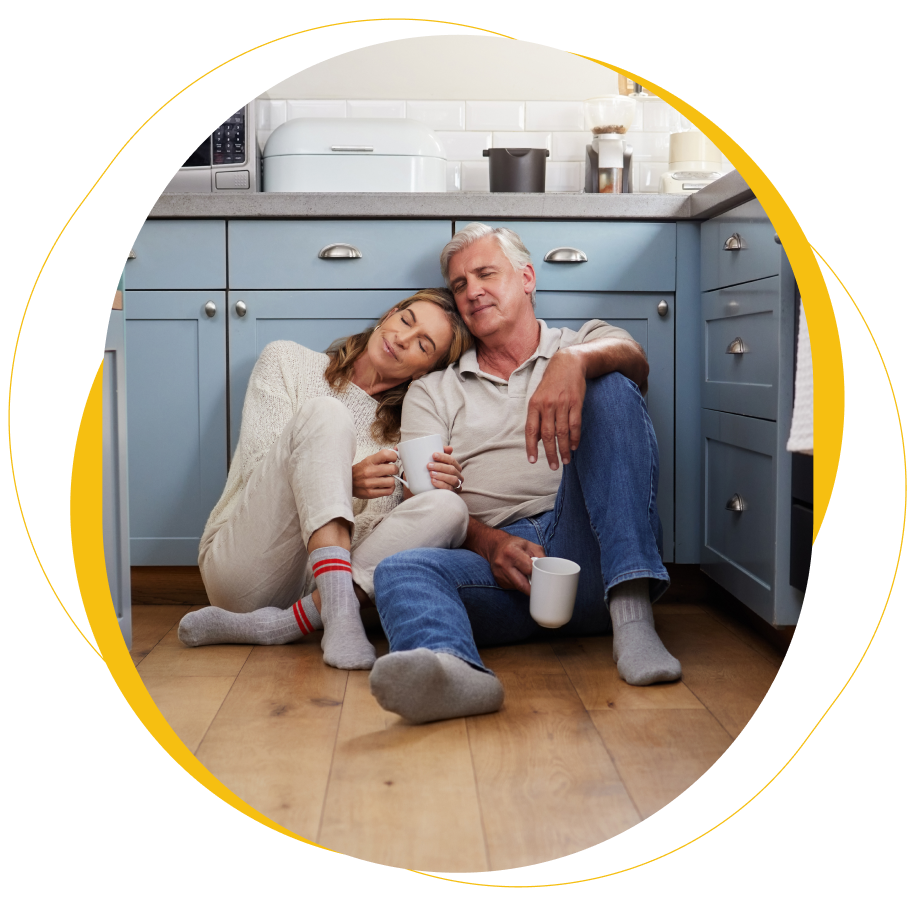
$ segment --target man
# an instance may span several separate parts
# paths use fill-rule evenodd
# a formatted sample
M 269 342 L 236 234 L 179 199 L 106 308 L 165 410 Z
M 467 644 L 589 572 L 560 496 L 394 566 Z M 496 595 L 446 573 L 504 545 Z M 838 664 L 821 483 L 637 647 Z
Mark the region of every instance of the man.
M 661 560 L 661 529 L 656 507 L 658 446 L 640 389 L 650 371 L 642 349 L 625 331 L 594 320 L 578 331 L 550 329 L 534 315 L 535 273 L 527 250 L 514 231 L 473 223 L 455 235 L 441 255 L 442 271 L 476 343 L 454 366 L 414 381 L 403 404 L 402 439 L 437 433 L 454 448 L 465 475 L 462 494 L 471 516 L 463 550 L 415 549 L 383 560 L 375 576 L 378 609 L 391 652 L 377 661 L 370 675 L 370 688 L 382 707 L 417 723 L 498 710 L 503 700 L 502 685 L 481 661 L 476 646 L 502 645 L 545 633 L 583 635 L 614 630 L 613 654 L 622 679 L 636 686 L 679 679 L 680 663 L 667 652 L 654 630 L 651 603 L 667 589 L 668 577 Z M 574 560 L 582 566 L 573 618 L 560 630 L 542 631 L 528 614 L 532 557 L 548 554 Z

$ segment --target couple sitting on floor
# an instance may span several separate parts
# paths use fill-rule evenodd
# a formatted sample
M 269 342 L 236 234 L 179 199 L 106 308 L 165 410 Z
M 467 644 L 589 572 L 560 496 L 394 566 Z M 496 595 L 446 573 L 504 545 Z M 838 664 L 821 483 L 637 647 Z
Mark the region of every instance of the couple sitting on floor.
M 595 319 L 577 330 L 551 328 L 534 316 L 535 274 L 528 251 L 514 231 L 473 223 L 455 235 L 441 253 L 441 267 L 450 290 L 425 289 L 393 307 L 373 328 L 336 343 L 325 355 L 284 340 L 267 345 L 252 372 L 244 404 L 240 437 L 224 492 L 204 528 L 198 561 L 211 606 L 184 616 L 178 636 L 188 646 L 227 643 L 284 644 L 322 627 L 324 662 L 342 669 L 371 669 L 370 689 L 382 707 L 416 723 L 495 711 L 503 702 L 502 684 L 481 662 L 477 647 L 509 644 L 541 634 L 586 635 L 613 631 L 613 656 L 622 679 L 635 686 L 679 679 L 682 670 L 655 633 L 651 605 L 667 588 L 656 499 L 659 465 L 655 434 L 640 390 L 650 371 L 642 349 L 626 332 Z M 544 554 L 572 559 L 582 566 L 573 617 L 563 628 L 545 632 L 528 613 L 532 558 Z M 395 481 L 398 441 L 438 434 L 447 444 L 429 465 L 434 490 L 412 496 Z M 378 660 L 360 621 L 359 605 L 374 598 L 391 652 Z

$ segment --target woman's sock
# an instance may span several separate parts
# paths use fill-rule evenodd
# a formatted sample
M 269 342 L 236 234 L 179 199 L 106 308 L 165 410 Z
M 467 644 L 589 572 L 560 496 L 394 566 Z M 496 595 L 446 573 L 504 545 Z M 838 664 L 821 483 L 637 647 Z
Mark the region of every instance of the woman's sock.
M 353 587 L 350 552 L 344 548 L 330 546 L 316 549 L 309 555 L 309 565 L 317 584 L 321 602 L 324 633 L 321 643 L 325 663 L 343 670 L 371 669 L 376 659 L 375 649 L 367 639 L 360 616 L 360 606 Z
M 310 594 L 295 603 L 291 608 L 283 609 L 268 607 L 249 613 L 235 613 L 211 606 L 187 614 L 179 623 L 178 632 L 179 640 L 185 645 L 191 647 L 232 643 L 264 645 L 280 645 L 295 641 L 316 630 L 322 629 L 322 621 Z
M 630 685 L 647 685 L 678 680 L 681 676 L 681 666 L 678 660 L 668 653 L 655 630 L 647 578 L 641 578 L 624 582 L 612 587 L 609 606 L 613 633 L 613 657 L 621 677 Z

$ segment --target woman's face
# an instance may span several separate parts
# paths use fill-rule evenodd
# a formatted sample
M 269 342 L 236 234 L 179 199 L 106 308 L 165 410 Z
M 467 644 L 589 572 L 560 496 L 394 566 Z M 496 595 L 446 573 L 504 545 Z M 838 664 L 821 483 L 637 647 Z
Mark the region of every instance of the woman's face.
M 381 379 L 402 381 L 417 378 L 429 372 L 452 343 L 452 329 L 447 316 L 443 310 L 433 303 L 418 301 L 403 309 L 391 313 L 371 335 L 367 348 L 369 360 Z

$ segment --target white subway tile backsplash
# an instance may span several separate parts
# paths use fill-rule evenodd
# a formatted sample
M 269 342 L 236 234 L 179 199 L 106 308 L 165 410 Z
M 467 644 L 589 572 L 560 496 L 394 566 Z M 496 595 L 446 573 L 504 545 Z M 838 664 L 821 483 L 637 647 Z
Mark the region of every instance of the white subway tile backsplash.
M 484 130 L 488 131 L 503 130 L 523 130 L 525 101 L 492 101 L 470 100 L 466 102 L 466 128 L 470 130 Z
M 668 162 L 646 161 L 633 162 L 633 176 L 632 180 L 634 192 L 649 193 L 658 193 L 660 176 L 668 170 Z
M 492 147 L 492 135 L 488 132 L 453 132 L 443 131 L 436 134 L 443 146 L 448 160 L 480 160 L 484 149 Z
M 582 132 L 553 132 L 552 137 L 550 160 L 554 162 L 565 161 L 584 161 L 586 156 L 586 146 L 590 144 L 593 137 L 591 132 L 580 131 Z
M 641 130 L 645 132 L 665 132 L 669 133 L 680 129 L 680 113 L 659 98 L 649 98 L 639 103 L 642 109 L 642 121 Z
M 446 162 L 446 187 L 449 192 L 461 191 L 461 162 Z
M 463 130 L 465 126 L 465 101 L 406 101 L 406 117 L 420 121 L 435 130 Z
M 303 117 L 331 117 L 338 118 L 347 117 L 346 100 L 286 100 L 287 119 L 291 119 Z
M 627 141 L 632 145 L 634 158 L 638 160 L 668 161 L 669 143 L 669 133 L 639 133 L 627 132 Z
M 544 132 L 525 132 L 494 132 L 492 147 L 497 148 L 545 148 L 551 151 L 551 134 Z
M 286 122 L 287 116 L 287 101 L 281 100 L 258 99 L 257 104 L 257 129 L 259 133 L 263 131 L 269 132 Z
M 465 162 L 461 163 L 461 191 L 489 191 L 489 162 L 485 160 L 481 162 Z
M 402 100 L 347 100 L 347 116 L 353 118 L 404 118 L 406 114 L 406 102 Z
M 546 174 L 546 191 L 573 192 L 583 190 L 583 164 L 576 162 L 548 162 Z
M 525 105 L 525 121 L 524 128 L 528 130 L 561 131 L 578 131 L 584 129 L 584 103 L 576 101 L 527 101 Z

